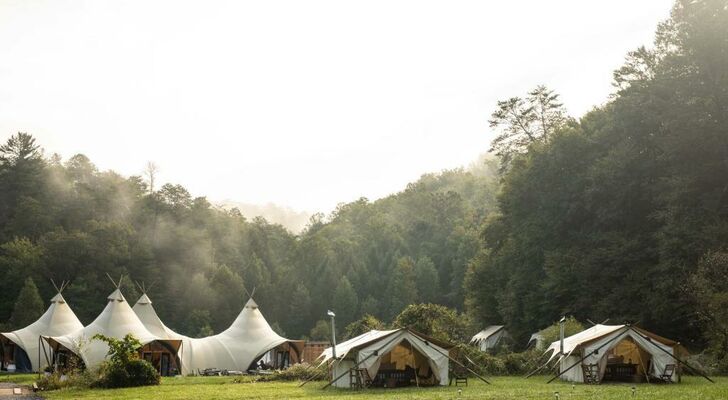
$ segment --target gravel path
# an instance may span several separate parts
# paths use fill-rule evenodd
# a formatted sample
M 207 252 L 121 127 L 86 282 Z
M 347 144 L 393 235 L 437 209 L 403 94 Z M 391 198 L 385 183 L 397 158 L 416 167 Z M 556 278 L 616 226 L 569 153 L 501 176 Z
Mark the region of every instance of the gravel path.
M 43 398 L 32 392 L 32 391 L 28 386 L 7 382 L 0 382 L 0 400 L 42 400 Z M 16 389 L 19 388 L 22 394 L 15 394 L 14 389 Z

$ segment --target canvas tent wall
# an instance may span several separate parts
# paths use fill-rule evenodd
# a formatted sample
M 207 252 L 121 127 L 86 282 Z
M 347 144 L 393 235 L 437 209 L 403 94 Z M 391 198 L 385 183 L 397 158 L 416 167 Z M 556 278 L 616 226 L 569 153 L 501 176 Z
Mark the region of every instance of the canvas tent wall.
M 38 358 L 40 342 L 40 336 L 52 336 L 68 334 L 80 330 L 83 326 L 65 300 L 60 291 L 51 299 L 50 306 L 38 320 L 24 328 L 9 333 L 0 333 L 0 349 L 3 369 L 7 369 L 8 363 L 12 362 L 16 367 L 16 372 L 26 372 L 39 371 L 45 368 L 48 364 L 45 358 Z
M 472 337 L 470 343 L 478 347 L 481 351 L 485 352 L 492 351 L 510 337 L 504 326 L 500 325 L 492 325 L 494 326 L 489 326 Z
M 171 369 L 179 369 L 179 362 L 178 353 L 182 344 L 181 340 L 161 338 L 151 333 L 142 323 L 133 311 L 118 288 L 108 296 L 108 303 L 99 316 L 89 325 L 70 334 L 55 336 L 44 336 L 51 349 L 50 358 L 62 351 L 69 351 L 81 358 L 87 368 L 97 368 L 106 358 L 108 351 L 108 345 L 103 341 L 93 339 L 94 335 L 99 334 L 118 339 L 124 338 L 127 334 L 131 334 L 140 341 L 143 346 L 140 352 L 147 351 L 162 352 L 169 355 L 167 361 L 173 364 Z M 159 371 L 164 374 L 169 371 Z
M 265 355 L 269 351 L 278 347 L 283 347 L 294 352 L 293 362 L 299 360 L 303 345 L 302 341 L 293 341 L 282 337 L 275 333 L 263 316 L 254 300 L 250 298 L 239 315 L 229 328 L 217 335 L 201 338 L 191 338 L 177 333 L 167 327 L 158 316 L 148 296 L 144 293 L 134 307 L 134 311 L 146 327 L 152 332 L 161 337 L 183 341 L 183 348 L 181 356 L 182 374 L 190 374 L 209 368 L 214 368 L 238 371 L 247 371 L 253 363 Z
M 627 325 L 607 325 L 597 324 L 579 333 L 564 339 L 564 352 L 560 355 L 560 341 L 554 341 L 545 352 L 551 352 L 550 362 L 554 360 L 558 361 L 560 377 L 563 381 L 584 382 L 584 374 L 583 365 L 598 364 L 599 380 L 603 379 L 610 357 L 620 357 L 625 361 L 629 360 L 637 366 L 636 372 L 650 378 L 657 378 L 663 373 L 668 364 L 676 364 L 676 357 L 685 352 L 678 342 L 667 339 L 645 330 Z M 679 379 L 679 369 L 671 378 L 676 383 Z
M 332 371 L 333 378 L 344 376 L 333 382 L 333 386 L 341 388 L 351 388 L 351 381 L 347 375 L 352 368 L 365 369 L 370 377 L 375 378 L 386 362 L 388 368 L 399 370 L 409 368 L 413 369 L 418 376 L 429 376 L 436 385 L 448 385 L 449 351 L 453 346 L 406 329 L 383 331 L 373 330 L 337 345 L 336 350 L 336 359 L 333 358 L 333 348 L 327 348 L 319 358 L 322 362 L 331 361 L 333 366 Z

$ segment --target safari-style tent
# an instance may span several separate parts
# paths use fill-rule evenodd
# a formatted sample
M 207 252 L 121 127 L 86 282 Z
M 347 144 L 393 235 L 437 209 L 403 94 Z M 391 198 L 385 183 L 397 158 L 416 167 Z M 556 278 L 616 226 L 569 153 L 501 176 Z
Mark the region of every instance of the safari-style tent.
M 421 386 L 448 385 L 449 351 L 454 345 L 428 337 L 405 328 L 400 329 L 379 331 L 373 330 L 336 345 L 335 350 L 336 358 L 332 347 L 325 349 L 319 360 L 332 362 L 332 372 L 333 378 L 330 384 L 341 389 L 362 386 L 399 386 L 413 384 Z
M 575 382 L 598 383 L 604 381 L 618 381 L 637 382 L 654 380 L 655 381 L 678 382 L 680 378 L 680 365 L 687 365 L 679 361 L 682 354 L 687 353 L 678 342 L 657 335 L 643 329 L 628 325 L 607 325 L 597 324 L 579 333 L 563 339 L 563 354 L 560 341 L 553 342 L 545 352 L 552 352 L 548 362 L 558 361 L 558 377 L 567 381 Z
M 493 325 L 487 327 L 472 337 L 470 344 L 477 346 L 483 352 L 493 351 L 498 346 L 508 340 L 510 336 L 503 325 Z
M 16 372 L 28 372 L 39 371 L 48 366 L 47 360 L 42 356 L 39 360 L 40 336 L 55 336 L 68 334 L 80 330 L 83 326 L 62 296 L 62 292 L 68 283 L 62 283 L 60 287 L 56 287 L 57 293 L 51 300 L 50 306 L 38 320 L 24 328 L 9 333 L 0 333 L 0 367 L 5 370 L 10 366 L 14 366 Z
M 182 345 L 182 340 L 175 339 L 161 338 L 153 334 L 145 327 L 129 305 L 119 289 L 120 282 L 108 297 L 108 303 L 99 316 L 88 326 L 69 334 L 56 336 L 52 335 L 43 336 L 49 347 L 43 356 L 48 358 L 54 366 L 64 367 L 64 359 L 73 355 L 78 356 L 87 368 L 97 368 L 105 359 L 108 352 L 108 346 L 105 342 L 92 338 L 98 334 L 122 340 L 127 334 L 131 334 L 142 343 L 142 347 L 139 351 L 141 357 L 151 362 L 163 376 L 174 375 L 180 371 L 180 360 L 178 354 Z
M 191 338 L 177 333 L 167 327 L 161 320 L 154 309 L 151 301 L 145 292 L 134 306 L 134 311 L 148 330 L 160 337 L 182 341 L 183 345 L 181 360 L 183 374 L 197 373 L 202 370 L 210 368 L 233 371 L 246 371 L 256 366 L 252 365 L 267 353 L 272 352 L 274 357 L 288 364 L 299 362 L 303 346 L 303 341 L 293 341 L 282 337 L 274 332 L 263 316 L 254 300 L 250 298 L 239 315 L 229 328 L 217 335 L 201 338 Z

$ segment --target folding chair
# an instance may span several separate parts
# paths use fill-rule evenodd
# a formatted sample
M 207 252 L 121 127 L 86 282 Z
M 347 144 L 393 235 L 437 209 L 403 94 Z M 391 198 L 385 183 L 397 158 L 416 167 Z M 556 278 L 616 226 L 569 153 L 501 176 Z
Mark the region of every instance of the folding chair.
M 663 372 L 659 377 L 664 383 L 673 383 L 672 378 L 676 368 L 676 364 L 667 364 Z

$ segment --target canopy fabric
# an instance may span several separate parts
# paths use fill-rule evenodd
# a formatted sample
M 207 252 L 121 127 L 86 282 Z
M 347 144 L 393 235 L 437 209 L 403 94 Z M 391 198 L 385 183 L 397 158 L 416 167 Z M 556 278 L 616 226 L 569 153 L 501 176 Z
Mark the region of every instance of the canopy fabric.
M 144 345 L 157 340 L 163 340 L 150 332 L 142 323 L 129 305 L 118 288 L 109 295 L 107 305 L 98 317 L 89 325 L 72 333 L 64 335 L 47 335 L 46 340 L 53 345 L 60 345 L 73 352 L 82 359 L 87 368 L 97 368 L 105 359 L 108 352 L 108 346 L 104 341 L 92 339 L 94 335 L 99 334 L 114 338 L 121 339 L 128 334 L 132 334 L 136 338 Z M 174 343 L 173 347 L 179 348 L 179 343 Z
M 39 349 L 39 338 L 42 336 L 55 336 L 68 334 L 84 328 L 59 291 L 51 300 L 50 306 L 38 320 L 22 329 L 7 333 L 0 333 L 5 339 L 10 341 L 24 350 L 30 360 L 32 371 L 40 371 L 47 366 L 47 362 L 44 356 L 38 359 Z
M 372 330 L 363 334 L 338 344 L 335 346 L 337 358 L 340 359 L 345 358 L 351 349 L 362 346 L 380 339 L 398 331 L 399 330 Z M 331 347 L 325 349 L 319 357 L 323 362 L 327 361 L 333 357 L 333 349 Z
M 448 385 L 449 348 L 444 347 L 408 329 L 398 329 L 386 331 L 371 331 L 342 343 L 336 346 L 337 358 L 333 369 L 335 377 L 346 374 L 349 370 L 358 364 L 358 368 L 366 369 L 371 377 L 376 376 L 381 366 L 382 359 L 388 356 L 393 363 L 401 367 L 407 366 L 421 370 L 425 365 L 429 367 L 440 385 Z M 337 387 L 344 388 L 350 387 L 349 379 L 345 376 L 332 384 Z M 321 356 L 324 361 L 332 359 L 332 348 L 327 348 Z
M 626 325 L 605 325 L 597 324 L 583 331 L 568 337 L 564 338 L 564 355 L 568 356 L 570 354 L 579 346 L 584 343 L 597 339 L 618 330 L 623 329 Z M 560 347 L 560 341 L 558 340 L 552 343 L 544 352 L 552 352 L 552 354 L 549 361 L 559 355 Z
M 676 356 L 679 346 L 677 342 L 664 338 L 641 329 L 625 325 L 596 325 L 564 340 L 564 355 L 558 354 L 559 348 L 559 341 L 552 343 L 546 351 L 554 351 L 550 359 L 559 356 L 559 371 L 566 371 L 561 375 L 561 379 L 576 382 L 584 382 L 582 364 L 595 364 L 599 366 L 600 380 L 605 374 L 609 353 L 619 350 L 625 340 L 631 341 L 639 347 L 638 351 L 634 354 L 641 359 L 631 360 L 645 369 L 637 372 L 657 377 L 664 372 L 666 365 L 677 363 L 672 356 Z M 641 358 L 644 353 L 648 355 L 650 363 Z M 673 381 L 678 381 L 678 373 L 672 376 Z
M 183 344 L 181 354 L 181 369 L 183 374 L 196 373 L 199 369 L 214 368 L 242 371 L 248 370 L 251 364 L 268 351 L 283 343 L 291 342 L 274 332 L 263 316 L 254 300 L 250 298 L 241 312 L 229 328 L 219 334 L 203 338 L 191 338 L 177 333 L 170 329 L 161 321 L 153 307 L 150 299 L 144 294 L 135 305 L 134 310 L 139 318 L 150 331 L 161 337 L 181 340 Z
M 508 334 L 503 325 L 493 325 L 489 326 L 472 337 L 470 343 L 479 347 L 481 351 L 485 352 L 494 348 L 504 338 L 508 335 Z

